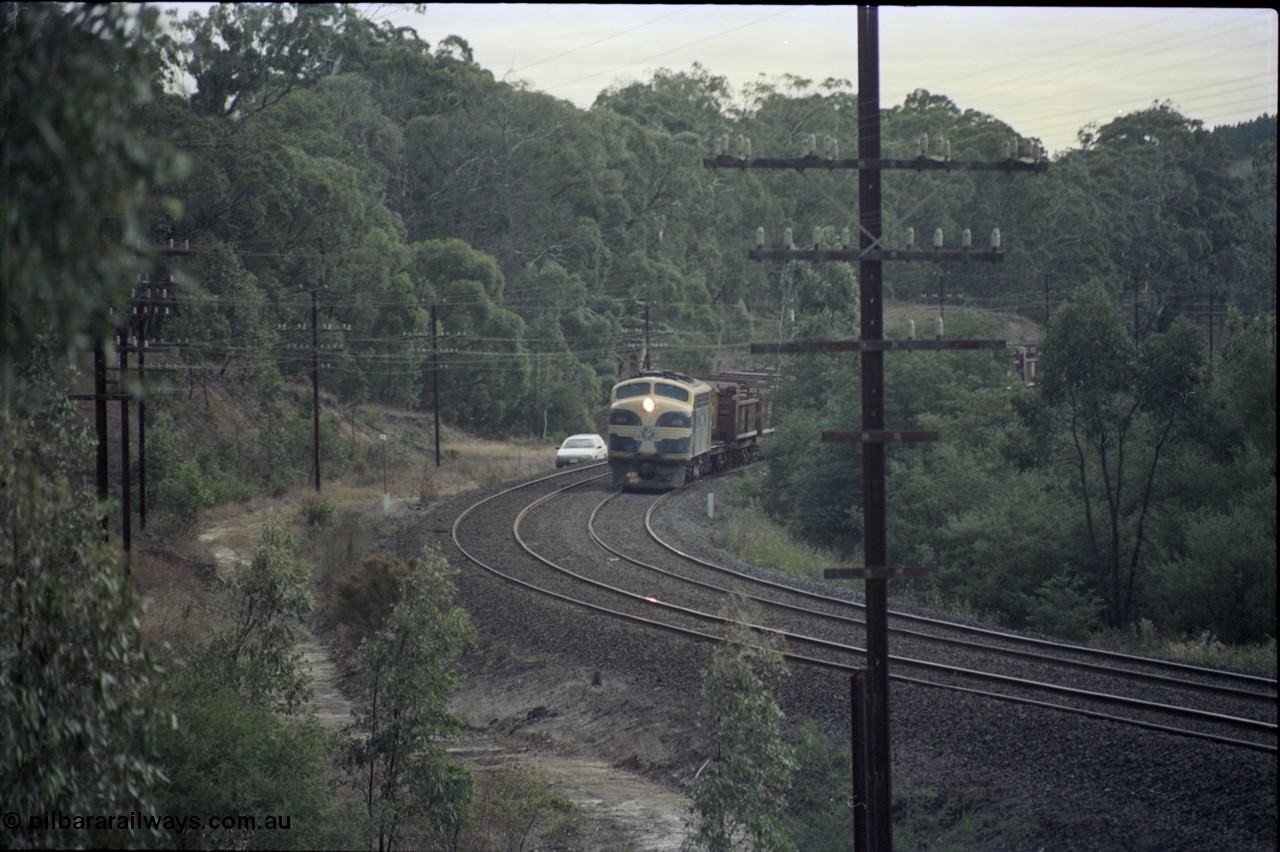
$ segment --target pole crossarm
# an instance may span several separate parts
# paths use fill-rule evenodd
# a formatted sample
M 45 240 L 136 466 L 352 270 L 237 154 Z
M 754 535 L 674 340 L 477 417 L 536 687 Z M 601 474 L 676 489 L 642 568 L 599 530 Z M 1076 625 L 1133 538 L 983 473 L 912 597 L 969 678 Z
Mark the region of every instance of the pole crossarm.
M 953 350 L 1001 350 L 1007 348 L 1007 342 L 1002 340 L 958 340 L 941 339 L 937 340 L 867 340 L 845 341 L 796 341 L 780 343 L 769 343 L 751 344 L 750 353 L 757 354 L 820 353 L 855 351 L 860 352 L 883 351 L 930 351 Z
M 817 156 L 790 158 L 741 158 L 730 155 L 704 158 L 703 167 L 714 168 L 794 170 L 802 172 L 808 169 L 833 170 L 899 170 L 957 172 L 972 171 L 998 171 L 1010 173 L 1032 173 L 1048 171 L 1049 162 L 1045 160 L 1033 161 L 1022 159 L 1013 159 L 993 161 L 963 161 L 925 157 L 906 159 L 858 158 L 842 159 L 827 159 Z
M 901 250 L 875 249 L 864 251 L 851 248 L 833 249 L 797 249 L 777 248 L 773 249 L 753 249 L 748 251 L 748 259 L 760 261 L 837 261 L 852 262 L 865 260 L 880 261 L 895 261 L 972 262 L 1002 262 L 1005 257 L 1004 251 L 934 250 L 925 249 Z

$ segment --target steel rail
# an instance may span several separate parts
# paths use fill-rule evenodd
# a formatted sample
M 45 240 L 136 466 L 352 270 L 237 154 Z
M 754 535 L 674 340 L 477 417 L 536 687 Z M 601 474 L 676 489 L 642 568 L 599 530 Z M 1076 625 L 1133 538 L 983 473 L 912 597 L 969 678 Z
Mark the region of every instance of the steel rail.
M 988 628 L 958 623 L 890 609 L 889 616 L 896 620 L 928 625 L 959 632 L 995 638 L 1012 643 L 1080 654 L 1093 658 L 1209 677 L 1270 689 L 1270 694 L 1257 692 L 1238 686 L 1217 686 L 1172 678 L 1164 682 L 1257 700 L 1276 700 L 1277 679 L 1236 672 L 1232 672 L 1168 660 L 1163 660 L 1033 637 L 1020 636 Z M 668 492 L 657 499 L 646 512 L 645 525 L 648 534 L 661 546 L 679 557 L 709 569 L 744 579 L 756 584 L 785 591 L 791 594 L 847 608 L 864 609 L 864 605 L 855 601 L 798 588 L 782 582 L 747 574 L 732 568 L 707 561 L 681 550 L 661 537 L 653 527 L 653 514 L 678 492 Z M 1073 662 L 1052 657 L 1056 662 L 1086 668 L 1097 665 L 1110 673 L 1115 672 L 1098 663 Z M 917 636 L 931 635 L 890 627 L 891 631 Z M 1161 677 L 1134 672 L 1135 676 Z
M 1273 730 L 1276 726 L 1252 720 L 1093 692 L 905 658 L 895 658 L 895 662 L 991 682 L 1040 689 L 1083 699 L 1191 716 L 1204 720 Z M 544 588 L 497 569 L 467 551 L 459 539 L 459 531 L 466 517 L 482 505 L 506 494 L 565 475 L 557 473 L 506 489 L 475 504 L 459 515 L 452 528 L 454 543 L 468 559 L 501 578 L 558 600 L 631 622 L 706 641 L 721 642 L 719 636 L 612 609 Z M 1001 693 L 990 692 L 896 675 L 892 678 L 901 682 L 981 695 L 1000 700 L 1053 709 L 1274 753 L 1274 746 L 1201 731 L 1195 731 L 1144 720 L 1118 716 Z M 531 511 L 573 489 L 604 477 L 585 479 L 545 495 L 524 508 L 513 523 L 513 536 L 532 557 L 554 569 L 583 582 L 662 608 L 718 623 L 728 623 L 729 619 L 661 601 L 594 581 L 569 571 L 534 552 L 519 538 L 519 525 Z M 838 649 L 847 653 L 860 653 L 862 649 L 756 625 L 746 625 L 763 633 Z M 854 672 L 860 667 L 786 651 L 786 657 L 797 662 L 845 672 Z
M 1013 658 L 1080 670 L 1128 681 L 1142 681 L 1167 687 L 1192 689 L 1217 695 L 1269 702 L 1276 698 L 1249 690 L 1181 679 L 1161 674 L 1113 668 L 1101 663 L 1057 657 L 1039 652 L 1000 646 L 985 642 L 948 637 L 890 625 L 888 631 L 898 636 L 962 648 L 978 650 Z M 651 525 L 652 513 L 666 498 L 658 498 L 646 513 L 645 524 L 651 538 L 667 550 L 704 568 L 785 592 L 851 608 L 860 608 L 859 604 L 810 592 L 765 578 L 760 578 L 683 553 L 661 539 Z M 588 519 L 588 531 L 593 541 L 605 551 L 626 562 L 685 584 L 717 593 L 732 594 L 735 590 L 714 583 L 687 577 L 629 555 L 605 542 L 596 530 L 595 521 L 601 510 L 620 494 L 616 492 L 597 505 Z M 805 616 L 852 625 L 865 625 L 863 620 L 845 615 L 820 611 L 744 592 L 747 599 L 760 604 Z M 1077 646 L 1062 646 L 1075 651 Z M 1021 637 L 1008 637 L 1015 642 Z M 945 621 L 936 623 L 950 626 Z

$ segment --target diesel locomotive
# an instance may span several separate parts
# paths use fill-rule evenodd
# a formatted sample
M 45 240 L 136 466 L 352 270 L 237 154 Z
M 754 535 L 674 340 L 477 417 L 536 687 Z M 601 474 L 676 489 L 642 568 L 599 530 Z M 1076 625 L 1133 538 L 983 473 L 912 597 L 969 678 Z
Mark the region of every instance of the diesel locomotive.
M 672 371 L 647 371 L 612 387 L 608 427 L 608 457 L 614 487 L 639 490 L 661 490 L 678 488 L 705 474 L 748 463 L 758 458 L 760 441 L 768 434 L 766 413 L 760 392 L 747 374 L 724 374 L 700 379 Z

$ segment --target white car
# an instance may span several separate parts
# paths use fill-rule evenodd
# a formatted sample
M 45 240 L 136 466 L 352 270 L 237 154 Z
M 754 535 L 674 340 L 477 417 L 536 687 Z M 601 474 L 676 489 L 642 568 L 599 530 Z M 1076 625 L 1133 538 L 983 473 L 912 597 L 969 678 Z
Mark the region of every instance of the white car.
M 599 461 L 607 458 L 607 447 L 605 441 L 598 434 L 577 434 L 567 438 L 557 451 L 556 464 L 557 468 L 586 461 Z

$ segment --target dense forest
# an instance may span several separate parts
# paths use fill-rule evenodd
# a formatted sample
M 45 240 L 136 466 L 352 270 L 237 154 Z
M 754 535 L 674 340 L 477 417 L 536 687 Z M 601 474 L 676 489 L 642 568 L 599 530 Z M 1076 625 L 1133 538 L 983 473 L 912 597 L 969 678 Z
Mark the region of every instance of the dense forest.
M 220 5 L 203 14 L 157 21 L 138 42 L 140 72 L 120 106 L 120 182 L 151 180 L 134 222 L 116 216 L 118 236 L 142 246 L 189 246 L 176 257 L 151 257 L 141 277 L 175 283 L 178 316 L 148 324 L 147 333 L 190 382 L 233 381 L 254 391 L 263 424 L 228 453 L 211 446 L 169 491 L 227 494 L 227 480 L 266 489 L 307 476 L 306 426 L 280 409 L 284 386 L 307 379 L 318 344 L 321 394 L 350 417 L 369 403 L 428 410 L 475 435 L 552 438 L 593 428 L 611 384 L 639 366 L 647 336 L 654 365 L 691 372 L 768 367 L 787 374 L 774 406 L 778 433 L 764 505 L 810 542 L 856 552 L 860 480 L 856 453 L 820 445 L 814 423 L 841 429 L 856 420 L 856 373 L 848 359 L 751 356 L 750 342 L 855 335 L 857 282 L 852 264 L 756 263 L 746 258 L 758 226 L 777 244 L 786 228 L 833 246 L 856 221 L 855 172 L 706 169 L 714 139 L 748 137 L 757 156 L 795 156 L 810 138 L 855 144 L 856 95 L 849 81 L 788 78 L 735 90 L 701 66 L 603 90 L 590 110 L 494 79 L 456 33 L 429 43 L 414 32 L 368 21 L 353 7 Z M 887 245 L 940 229 L 951 246 L 963 231 L 1003 233 L 1003 263 L 891 264 L 885 275 L 890 302 L 917 306 L 922 328 L 945 314 L 948 336 L 987 336 L 995 317 L 1020 316 L 1048 329 L 1037 345 L 1037 375 L 1013 373 L 1014 355 L 889 359 L 890 417 L 903 429 L 929 424 L 948 436 L 940 446 L 892 455 L 895 552 L 941 563 L 940 586 L 1019 624 L 1061 630 L 1065 603 L 1076 605 L 1080 629 L 1152 619 L 1159 627 L 1245 641 L 1274 634 L 1274 475 L 1275 117 L 1213 131 L 1162 103 L 1079 132 L 1079 146 L 1056 156 L 1046 174 L 889 172 L 883 182 Z M 884 155 L 907 158 L 920 135 L 948 139 L 954 159 L 998 160 L 1018 128 L 919 90 L 883 112 Z M 65 334 L 84 332 L 96 307 L 124 311 L 123 266 L 100 268 L 102 292 L 80 283 L 36 291 Z M 19 150 L 6 164 L 18 193 L 77 151 Z M 91 221 L 111 214 L 104 201 L 67 216 L 66 204 L 31 222 L 55 234 L 105 233 Z M 11 111 L 9 139 L 38 133 L 61 116 Z M 159 416 L 155 470 L 177 476 L 180 460 Z M 62 73 L 106 71 L 88 54 L 52 59 Z M 339 441 L 324 447 L 336 472 L 352 461 Z M 78 166 L 86 183 L 109 165 L 98 155 Z M 99 312 L 98 323 L 121 325 L 121 313 Z M 88 190 L 63 174 L 68 197 Z M 1211 601 L 1230 600 L 1230 612 L 1210 612 Z
M 172 204 L 148 222 L 153 241 L 191 245 L 191 256 L 172 265 L 185 309 L 159 332 L 188 342 L 179 356 L 195 374 L 233 377 L 271 396 L 311 367 L 307 291 L 316 292 L 325 362 L 320 386 L 347 410 L 371 403 L 426 409 L 435 403 L 445 421 L 485 436 L 554 436 L 590 429 L 612 383 L 639 366 L 646 314 L 655 365 L 692 372 L 771 366 L 793 377 L 780 388 L 766 507 L 808 541 L 856 551 L 860 480 L 856 453 L 820 445 L 814 421 L 837 430 L 856 420 L 856 372 L 846 358 L 761 364 L 747 344 L 763 339 L 854 336 L 857 284 L 851 264 L 756 264 L 745 257 L 758 226 L 778 242 L 786 228 L 831 244 L 856 221 L 855 172 L 736 172 L 704 168 L 714 138 L 748 136 L 758 156 L 795 156 L 809 137 L 855 143 L 856 95 L 849 81 L 788 78 L 736 91 L 701 66 L 602 91 L 591 110 L 494 80 L 456 34 L 428 43 L 414 33 L 368 22 L 351 8 L 231 6 L 179 20 L 152 42 L 150 97 L 137 108 L 146 136 L 181 154 L 187 175 L 156 187 Z M 1161 628 L 1250 642 L 1274 634 L 1274 379 L 1275 117 L 1214 133 L 1164 103 L 1079 132 L 1079 147 L 1057 156 L 1046 174 L 896 172 L 885 176 L 885 235 L 892 246 L 917 233 L 1001 230 L 1007 258 L 1001 264 L 896 264 L 885 275 L 892 301 L 937 306 L 953 336 L 984 336 L 983 317 L 1013 313 L 1047 325 L 1034 389 L 1012 374 L 1012 355 L 889 359 L 890 416 L 904 429 L 928 423 L 948 436 L 942 446 L 892 455 L 894 553 L 938 561 L 945 591 L 1025 626 L 1077 633 L 1149 619 Z M 908 157 L 919 136 L 948 139 L 954 159 L 996 160 L 1018 128 L 919 90 L 883 114 L 885 156 Z M 290 458 L 245 465 L 271 476 L 306 464 L 305 444 Z M 259 434 L 260 453 L 277 452 L 291 442 Z
M 217 381 L 241 387 L 261 416 L 233 447 L 201 442 L 176 431 L 183 396 L 157 401 L 150 464 L 160 503 L 196 512 L 216 499 L 305 482 L 310 451 L 308 425 L 286 404 L 289 388 L 305 387 L 319 340 L 321 396 L 351 418 L 368 404 L 431 411 L 458 428 L 487 437 L 548 439 L 595 428 L 610 386 L 643 362 L 692 373 L 743 368 L 778 369 L 770 466 L 753 499 L 802 539 L 856 557 L 860 539 L 859 454 L 818 437 L 858 422 L 857 369 L 850 356 L 751 356 L 750 343 L 857 337 L 857 279 L 852 264 L 754 263 L 746 257 L 758 227 L 777 245 L 786 229 L 834 247 L 843 228 L 857 229 L 856 172 L 705 169 L 715 139 L 749 137 L 756 156 L 796 157 L 811 136 L 856 149 L 856 88 L 849 80 L 784 78 L 736 89 L 701 65 L 602 90 L 590 110 L 501 80 L 475 62 L 463 34 L 419 34 L 368 20 L 353 6 L 224 4 L 182 19 L 107 7 L 4 4 L 3 347 L 4 482 L 43 488 L 29 505 L 5 490 L 5 607 L 25 605 L 13 589 L 60 581 L 39 575 L 41 546 L 92 563 L 100 543 L 76 541 L 67 514 L 90 531 L 96 522 L 62 484 L 78 451 L 55 368 L 125 328 L 140 281 L 172 283 L 175 312 L 142 332 L 183 388 Z M 1244 643 L 1275 641 L 1275 466 L 1276 117 L 1211 129 L 1162 102 L 1079 132 L 1078 146 L 1055 156 L 1045 174 L 893 172 L 884 177 L 885 235 L 891 247 L 940 228 L 949 246 L 1001 229 L 1003 263 L 885 264 L 890 303 L 911 306 L 922 331 L 944 313 L 947 336 L 988 338 L 1017 318 L 1034 328 L 1035 375 L 1017 371 L 1013 353 L 913 353 L 887 359 L 887 419 L 898 429 L 938 429 L 939 444 L 890 452 L 890 552 L 895 563 L 941 565 L 928 590 L 1014 625 L 1081 639 L 1100 629 L 1134 629 Z M 884 156 L 908 157 L 920 135 L 949 140 L 954 159 L 995 160 L 1020 129 L 921 89 L 883 111 Z M 119 611 L 83 623 L 85 654 L 110 662 L 122 684 L 140 668 Z M 326 417 L 325 463 L 338 472 L 356 461 Z M 98 707 L 104 729 L 141 731 L 141 714 Z M 86 569 L 100 601 L 124 599 L 117 582 Z M 155 771 L 142 761 L 120 768 L 129 785 L 148 786 Z M 21 531 L 55 525 L 67 540 L 31 541 Z M 67 713 L 68 743 L 88 724 Z

